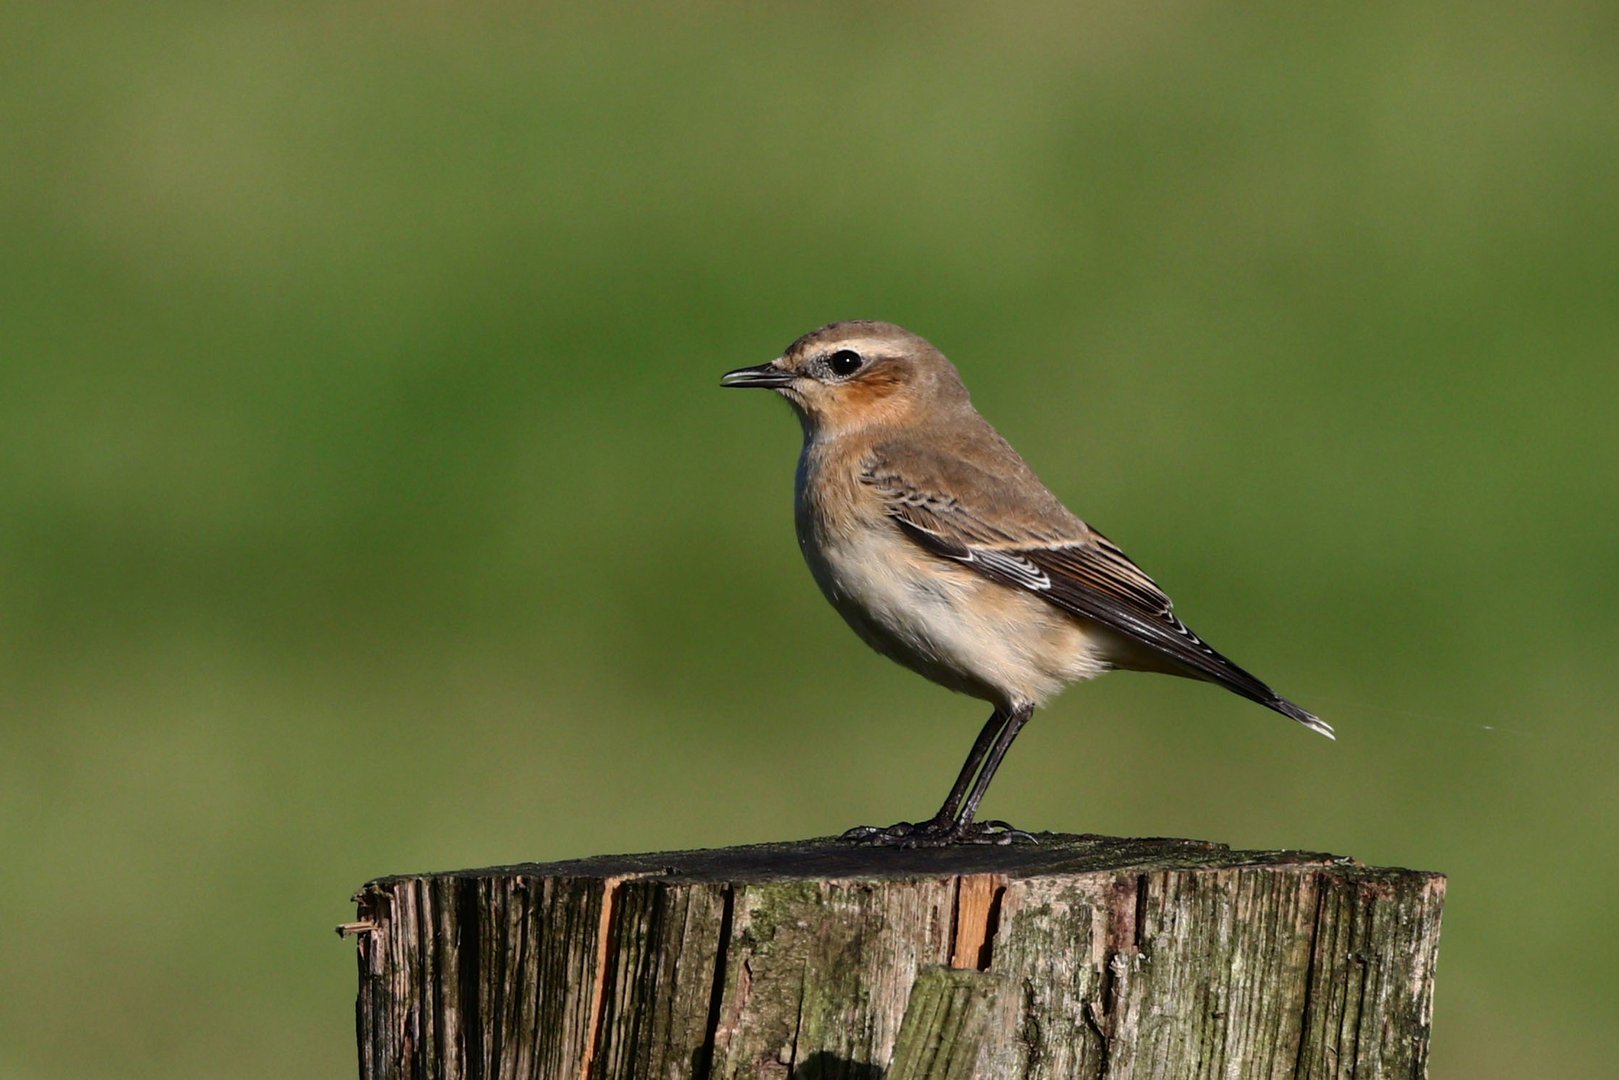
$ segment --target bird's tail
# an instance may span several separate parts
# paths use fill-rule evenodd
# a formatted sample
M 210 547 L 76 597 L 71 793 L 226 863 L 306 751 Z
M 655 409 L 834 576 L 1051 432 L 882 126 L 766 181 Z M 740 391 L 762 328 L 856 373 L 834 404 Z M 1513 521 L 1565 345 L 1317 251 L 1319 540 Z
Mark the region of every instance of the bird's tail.
M 1328 724 L 1309 712 L 1281 697 L 1275 696 L 1271 700 L 1259 702 L 1270 708 L 1294 720 L 1313 731 L 1330 739 L 1335 739 L 1334 729 Z

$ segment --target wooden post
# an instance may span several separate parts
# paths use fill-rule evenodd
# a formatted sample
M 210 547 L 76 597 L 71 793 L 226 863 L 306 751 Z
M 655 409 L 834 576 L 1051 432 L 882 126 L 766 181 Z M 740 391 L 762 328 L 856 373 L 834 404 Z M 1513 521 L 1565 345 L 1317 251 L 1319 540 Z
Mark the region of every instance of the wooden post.
M 1434 873 L 1374 868 L 1321 853 L 1237 851 L 1198 841 L 1043 835 L 1036 845 L 897 850 L 824 840 L 383 878 L 358 893 L 359 919 L 340 929 L 359 938 L 358 1034 L 361 1077 L 718 1080 L 887 1080 L 1137 1078 L 1423 1078 L 1445 878 Z

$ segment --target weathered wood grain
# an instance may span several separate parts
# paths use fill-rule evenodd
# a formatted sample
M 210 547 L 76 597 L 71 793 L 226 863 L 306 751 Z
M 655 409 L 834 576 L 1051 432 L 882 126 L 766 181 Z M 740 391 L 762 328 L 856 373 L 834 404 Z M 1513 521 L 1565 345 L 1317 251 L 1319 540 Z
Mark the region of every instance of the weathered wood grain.
M 919 972 L 911 993 L 886 1080 L 970 1080 L 980 1069 L 988 1041 L 1004 1024 L 1010 1012 L 1002 1006 L 1009 1003 L 1011 980 L 986 971 L 931 968 Z
M 1321 853 L 1236 851 L 1203 842 L 1044 835 L 1038 845 L 905 850 L 863 848 L 832 840 L 586 860 L 379 879 L 357 894 L 360 977 L 358 1024 L 361 1077 L 715 1080 L 897 1080 L 974 1075 L 987 1079 L 1424 1077 L 1444 878 L 1432 873 L 1372 868 Z

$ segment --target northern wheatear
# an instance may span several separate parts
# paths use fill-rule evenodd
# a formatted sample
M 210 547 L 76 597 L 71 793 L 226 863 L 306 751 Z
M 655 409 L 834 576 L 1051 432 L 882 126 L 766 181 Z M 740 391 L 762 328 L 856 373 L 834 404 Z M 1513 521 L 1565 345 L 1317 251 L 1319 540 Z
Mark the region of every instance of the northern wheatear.
M 872 320 L 829 324 L 798 339 L 775 361 L 726 373 L 722 386 L 771 388 L 787 399 L 803 424 L 804 442 L 796 473 L 795 519 L 800 546 L 818 586 L 856 633 L 876 651 L 944 686 L 992 703 L 994 707 L 940 810 L 926 823 L 850 829 L 845 837 L 879 843 L 1006 842 L 1026 835 L 1000 822 L 974 823 L 974 815 L 1004 754 L 1035 708 L 1067 684 L 1119 669 L 1167 673 L 1213 682 L 1332 738 L 1332 729 L 1208 646 L 1174 615 L 1169 598 L 1122 551 L 1063 506 L 1008 443 L 976 411 L 954 366 L 931 343 L 897 326 Z

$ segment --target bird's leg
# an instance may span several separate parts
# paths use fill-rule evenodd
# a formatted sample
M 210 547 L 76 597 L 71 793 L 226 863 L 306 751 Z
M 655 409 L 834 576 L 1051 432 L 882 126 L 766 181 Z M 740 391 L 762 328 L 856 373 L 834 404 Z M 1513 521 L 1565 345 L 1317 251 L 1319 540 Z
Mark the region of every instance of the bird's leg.
M 881 845 L 916 846 L 949 842 L 958 808 L 981 764 L 1006 723 L 1007 717 L 998 707 L 984 725 L 966 759 L 955 783 L 941 808 L 930 820 L 919 823 L 904 821 L 886 827 L 870 826 L 856 826 L 842 834 L 843 839 Z
M 1028 834 L 1015 829 L 1003 822 L 996 821 L 973 824 L 973 819 L 994 775 L 1011 744 L 1033 713 L 1033 705 L 1023 704 L 1014 708 L 1008 715 L 984 761 L 966 801 L 953 821 L 951 831 L 960 838 L 980 840 L 979 833 L 991 836 L 1015 836 L 1033 840 Z
M 1032 711 L 1032 705 L 1007 712 L 997 708 L 982 728 L 945 802 L 931 819 L 922 823 L 900 822 L 887 827 L 859 826 L 844 832 L 843 839 L 872 844 L 913 847 L 942 845 L 960 841 L 979 843 L 1008 843 L 1015 839 L 1033 839 L 1027 834 L 1000 821 L 972 824 L 972 817 L 994 770 L 1010 743 Z M 961 808 L 970 786 L 974 792 L 963 812 Z
M 936 831 L 946 828 L 954 822 L 957 812 L 973 778 L 979 771 L 984 759 L 1008 720 L 1007 714 L 997 708 L 988 719 L 974 743 L 948 796 L 934 817 L 922 826 Z

